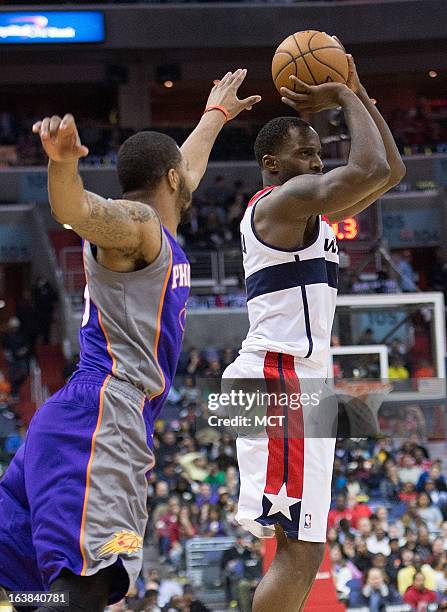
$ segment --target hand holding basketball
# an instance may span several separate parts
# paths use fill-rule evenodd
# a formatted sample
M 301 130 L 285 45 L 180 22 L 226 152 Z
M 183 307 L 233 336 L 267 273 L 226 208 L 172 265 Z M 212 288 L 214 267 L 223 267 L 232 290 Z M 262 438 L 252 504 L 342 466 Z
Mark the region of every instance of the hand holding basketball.
M 281 87 L 280 92 L 282 95 L 282 101 L 295 110 L 301 112 L 308 112 L 315 113 L 342 105 L 341 104 L 342 93 L 348 91 L 347 85 L 339 83 L 328 83 L 312 86 L 305 83 L 292 75 L 290 78 L 294 91 L 286 87 Z
M 347 54 L 348 65 L 349 69 L 349 73 L 347 81 L 347 85 L 357 96 L 363 87 L 360 81 L 353 56 L 351 54 Z
M 32 128 L 33 133 L 40 135 L 42 145 L 49 158 L 53 161 L 60 162 L 67 162 L 77 160 L 88 155 L 88 147 L 82 146 L 73 115 L 67 114 L 62 119 L 58 116 L 46 117 L 42 120 L 35 123 Z
M 238 69 L 233 73 L 228 71 L 221 80 L 214 81 L 215 84 L 208 98 L 206 106 L 221 106 L 225 108 L 228 114 L 228 120 L 235 118 L 238 114 L 244 110 L 251 110 L 252 106 L 261 100 L 261 96 L 254 95 L 241 100 L 237 97 L 238 90 L 245 78 L 247 73 L 247 69 Z

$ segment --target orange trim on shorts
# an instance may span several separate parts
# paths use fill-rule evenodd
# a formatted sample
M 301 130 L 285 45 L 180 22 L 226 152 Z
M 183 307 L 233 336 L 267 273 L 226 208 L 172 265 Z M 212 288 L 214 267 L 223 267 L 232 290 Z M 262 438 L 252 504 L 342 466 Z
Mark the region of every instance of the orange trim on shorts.
M 98 306 L 95 307 L 97 307 L 98 315 L 98 320 L 102 331 L 106 340 L 107 344 L 107 351 L 109 355 L 112 360 L 112 374 L 114 375 L 116 371 L 116 359 L 112 353 L 110 340 L 102 320 L 102 315 L 100 310 Z
M 144 411 L 146 396 L 143 396 L 142 401 L 141 399 L 140 409 L 141 413 Z
M 83 561 L 82 569 L 80 575 L 82 576 L 86 575 L 87 565 L 87 560 L 84 549 L 85 529 L 87 506 L 90 489 L 90 478 L 95 449 L 96 436 L 102 423 L 104 395 L 105 389 L 112 375 L 108 375 L 104 381 L 100 393 L 99 412 L 96 426 L 92 436 L 90 458 L 87 466 L 86 481 L 86 489 L 84 499 L 80 535 L 80 549 Z
M 159 364 L 158 359 L 158 348 L 161 330 L 161 319 L 164 303 L 168 281 L 170 277 L 172 269 L 172 249 L 169 244 L 170 250 L 170 258 L 167 272 L 165 277 L 161 295 L 158 309 L 157 318 L 157 325 L 155 341 L 154 346 L 154 356 L 160 371 L 162 379 L 162 387 L 161 391 L 154 393 L 149 396 L 149 401 L 163 394 L 166 387 L 166 382 L 164 374 L 162 369 Z

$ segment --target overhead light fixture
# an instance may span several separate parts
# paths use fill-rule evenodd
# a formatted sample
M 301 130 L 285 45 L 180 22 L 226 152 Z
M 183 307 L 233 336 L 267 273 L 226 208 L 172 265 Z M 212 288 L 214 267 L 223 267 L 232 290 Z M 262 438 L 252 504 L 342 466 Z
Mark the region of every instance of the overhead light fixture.
M 438 76 L 438 72 L 434 70 L 430 70 L 428 73 L 429 77 L 432 78 L 436 78 Z
M 182 76 L 180 66 L 176 62 L 171 64 L 164 64 L 156 66 L 155 71 L 155 78 L 158 83 L 168 89 L 173 87 L 175 83 L 181 80 Z

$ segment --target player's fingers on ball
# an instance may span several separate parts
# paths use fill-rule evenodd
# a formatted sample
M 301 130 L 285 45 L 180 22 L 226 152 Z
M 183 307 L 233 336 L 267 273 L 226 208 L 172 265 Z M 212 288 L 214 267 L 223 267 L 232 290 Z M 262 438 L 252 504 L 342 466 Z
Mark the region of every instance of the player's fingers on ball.
M 341 46 L 344 51 L 345 49 L 345 48 L 343 44 L 340 40 L 336 35 L 332 35 L 332 38 L 336 40 L 337 43 Z
M 56 138 L 59 127 L 61 122 L 61 118 L 57 115 L 53 115 L 50 120 L 49 129 L 51 138 Z
M 298 107 L 297 103 L 289 98 L 285 97 L 283 97 L 282 96 L 281 101 L 292 108 L 296 110 L 298 109 Z
M 280 93 L 284 96 L 294 100 L 307 99 L 308 97 L 306 94 L 300 93 L 295 92 L 286 87 L 282 86 L 280 90 Z
M 306 92 L 310 92 L 311 90 L 311 86 L 310 86 L 306 83 L 295 76 L 293 74 L 289 77 L 291 81 L 295 83 L 296 86 L 300 87 L 302 91 Z
M 350 70 L 355 70 L 356 68 L 355 62 L 353 57 L 351 54 L 347 54 L 346 56 L 348 61 L 348 63 Z

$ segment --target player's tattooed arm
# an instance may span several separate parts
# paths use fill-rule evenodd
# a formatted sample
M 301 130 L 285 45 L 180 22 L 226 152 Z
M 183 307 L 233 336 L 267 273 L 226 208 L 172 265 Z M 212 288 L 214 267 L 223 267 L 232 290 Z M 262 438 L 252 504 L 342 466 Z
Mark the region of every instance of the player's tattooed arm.
M 225 113 L 221 110 L 215 109 L 204 114 L 196 127 L 180 148 L 187 165 L 187 171 L 190 177 L 190 185 L 192 192 L 197 188 L 205 172 L 211 151 L 217 137 L 227 120 L 231 120 L 244 110 L 251 110 L 252 106 L 260 101 L 261 97 L 256 95 L 240 100 L 237 95 L 239 89 L 245 78 L 247 73 L 246 69 L 239 69 L 233 73 L 229 72 L 220 80 L 215 81 L 214 87 L 211 91 L 206 104 L 206 108 L 219 106 L 225 109 Z
M 142 203 L 124 200 L 111 201 L 85 190 L 82 179 L 78 172 L 78 160 L 88 154 L 88 148 L 82 145 L 73 116 L 68 114 L 62 119 L 58 116 L 47 117 L 33 125 L 33 133 L 39 134 L 43 147 L 49 158 L 48 175 L 48 186 L 50 203 L 53 215 L 60 223 L 69 224 L 80 236 L 105 249 L 117 250 L 131 257 L 142 258 L 149 263 L 155 259 L 161 249 L 161 226 L 158 216 L 150 206 Z
M 84 191 L 84 202 L 75 220 L 70 224 L 75 232 L 88 241 L 105 249 L 111 249 L 121 251 L 131 257 L 142 257 L 149 263 L 155 259 L 161 249 L 161 227 L 158 215 L 152 207 L 143 203 L 126 200 L 107 200 L 91 192 Z

